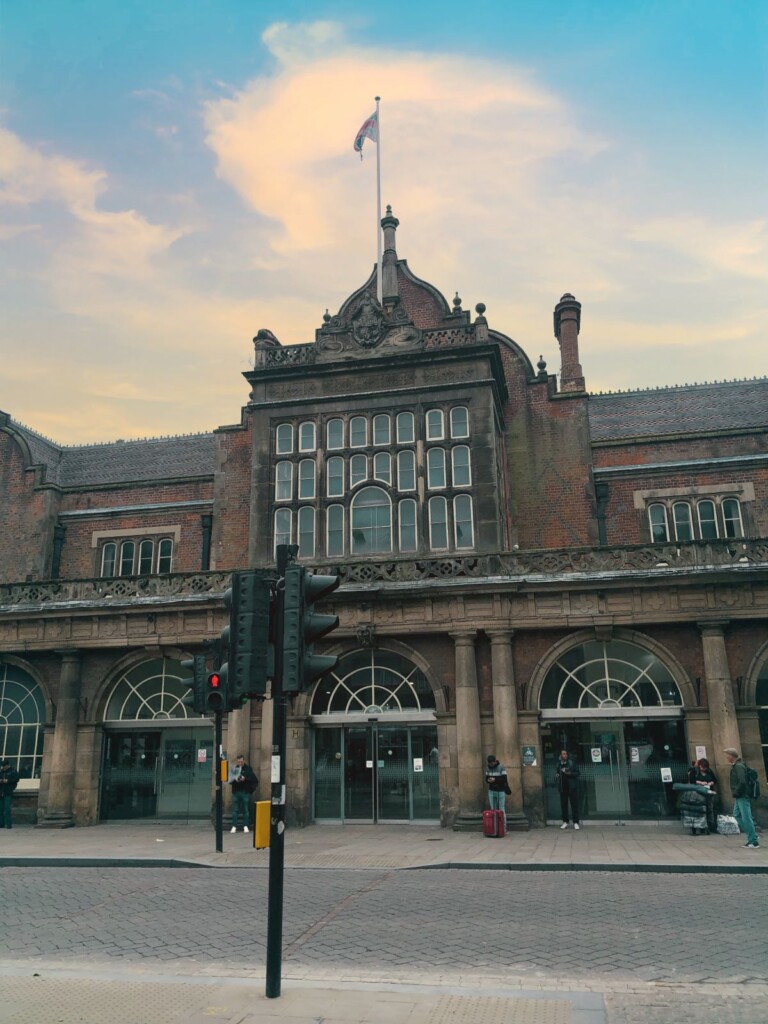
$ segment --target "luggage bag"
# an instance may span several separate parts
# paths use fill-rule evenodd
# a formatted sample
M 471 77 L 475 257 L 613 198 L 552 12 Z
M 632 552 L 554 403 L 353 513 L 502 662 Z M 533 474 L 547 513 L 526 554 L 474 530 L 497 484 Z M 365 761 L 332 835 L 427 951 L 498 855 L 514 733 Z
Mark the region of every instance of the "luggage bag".
M 505 814 L 502 810 L 485 810 L 483 813 L 483 833 L 487 837 L 501 838 L 505 836 L 506 827 Z

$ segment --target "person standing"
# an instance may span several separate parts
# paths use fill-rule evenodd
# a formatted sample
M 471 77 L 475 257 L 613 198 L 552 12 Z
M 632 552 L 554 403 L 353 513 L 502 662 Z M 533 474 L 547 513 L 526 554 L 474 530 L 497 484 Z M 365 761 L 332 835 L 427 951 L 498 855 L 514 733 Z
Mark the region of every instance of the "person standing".
M 746 767 L 738 751 L 734 748 L 726 748 L 724 753 L 728 762 L 731 766 L 730 779 L 730 787 L 734 802 L 733 814 L 739 826 L 740 830 L 746 834 L 747 841 L 744 847 L 754 849 L 759 848 L 759 842 L 753 817 L 747 783 Z
M 487 760 L 487 766 L 485 777 L 488 788 L 488 797 L 491 810 L 500 810 L 505 813 L 505 806 L 506 794 L 510 792 L 508 783 L 506 770 L 494 755 L 488 755 Z
M 12 829 L 12 795 L 16 788 L 20 777 L 18 772 L 13 767 L 8 759 L 4 758 L 0 763 L 0 828 Z
M 567 829 L 569 822 L 569 803 L 574 830 L 580 830 L 578 781 L 580 772 L 574 759 L 569 756 L 568 751 L 564 749 L 560 753 L 556 766 L 555 775 L 560 797 L 562 821 L 561 830 Z
M 250 809 L 250 797 L 257 787 L 258 780 L 251 766 L 246 763 L 243 755 L 238 755 L 229 781 L 232 793 L 231 826 L 230 833 L 238 832 L 239 820 L 242 815 L 243 832 L 249 833 Z

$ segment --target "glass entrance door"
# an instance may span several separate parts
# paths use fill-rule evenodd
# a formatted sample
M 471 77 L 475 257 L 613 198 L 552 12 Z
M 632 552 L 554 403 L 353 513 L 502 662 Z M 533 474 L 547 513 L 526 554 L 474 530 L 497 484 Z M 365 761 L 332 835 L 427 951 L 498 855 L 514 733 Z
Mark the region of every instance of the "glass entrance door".
M 145 731 L 106 732 L 105 738 L 101 785 L 101 820 L 121 820 L 143 818 L 206 818 L 210 813 L 213 764 L 213 739 L 207 727 L 201 730 L 191 728 Z
M 438 820 L 440 815 L 436 725 L 371 724 L 317 729 L 315 735 L 315 818 L 365 822 L 404 822 L 412 820 Z

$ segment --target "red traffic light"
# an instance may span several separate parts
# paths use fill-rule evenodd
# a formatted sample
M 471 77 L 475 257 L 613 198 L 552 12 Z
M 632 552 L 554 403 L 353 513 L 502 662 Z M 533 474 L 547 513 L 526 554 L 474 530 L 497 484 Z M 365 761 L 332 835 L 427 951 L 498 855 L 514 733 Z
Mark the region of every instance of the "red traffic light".
M 211 688 L 219 688 L 221 680 L 219 673 L 211 673 L 208 678 L 208 683 Z

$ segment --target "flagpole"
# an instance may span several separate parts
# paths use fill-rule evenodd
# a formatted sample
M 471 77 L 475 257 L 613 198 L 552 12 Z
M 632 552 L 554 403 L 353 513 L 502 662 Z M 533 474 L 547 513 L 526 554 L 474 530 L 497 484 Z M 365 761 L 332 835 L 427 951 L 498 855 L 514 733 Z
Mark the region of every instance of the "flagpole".
M 376 149 L 377 157 L 377 221 L 376 225 L 377 243 L 377 297 L 380 305 L 383 298 L 382 265 L 381 192 L 381 140 L 380 97 L 375 97 L 376 105 L 377 130 L 378 138 Z

